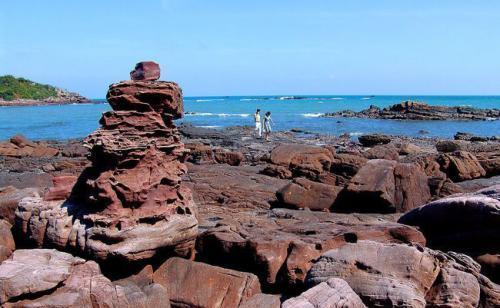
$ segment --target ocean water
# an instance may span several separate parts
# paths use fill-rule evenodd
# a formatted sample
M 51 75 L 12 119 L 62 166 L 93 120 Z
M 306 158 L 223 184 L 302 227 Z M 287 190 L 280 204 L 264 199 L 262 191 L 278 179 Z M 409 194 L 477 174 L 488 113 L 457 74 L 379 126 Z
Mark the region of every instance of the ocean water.
M 337 135 L 349 132 L 353 136 L 374 132 L 391 134 L 415 136 L 441 137 L 450 138 L 458 131 L 467 132 L 483 136 L 500 135 L 500 121 L 414 121 L 343 118 L 320 118 L 319 114 L 349 109 L 358 111 L 373 105 L 384 107 L 406 100 L 420 100 L 432 105 L 469 106 L 480 108 L 500 108 L 500 96 L 334 96 L 300 96 L 306 99 L 283 99 L 287 96 L 242 96 L 220 97 L 186 97 L 184 100 L 186 116 L 177 123 L 190 123 L 196 126 L 216 128 L 238 125 L 253 125 L 253 114 L 258 107 L 262 114 L 269 110 L 274 123 L 273 130 L 287 130 L 297 128 L 312 132 Z M 98 122 L 102 113 L 111 109 L 103 100 L 96 100 L 95 103 L 47 106 L 0 107 L 0 140 L 4 140 L 15 134 L 22 134 L 33 140 L 61 140 L 84 137 L 100 126 Z M 421 130 L 428 131 L 425 135 L 420 134 Z

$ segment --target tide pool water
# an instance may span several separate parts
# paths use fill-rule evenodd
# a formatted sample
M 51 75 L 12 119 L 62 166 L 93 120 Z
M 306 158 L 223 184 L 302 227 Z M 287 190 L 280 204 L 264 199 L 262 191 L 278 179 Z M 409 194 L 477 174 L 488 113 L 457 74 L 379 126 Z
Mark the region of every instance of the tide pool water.
M 302 96 L 298 99 L 288 99 L 292 96 L 242 96 L 220 97 L 186 97 L 184 100 L 186 116 L 176 123 L 190 123 L 196 126 L 216 128 L 238 125 L 253 125 L 253 114 L 258 107 L 262 114 L 269 110 L 274 123 L 273 130 L 288 130 L 296 128 L 318 133 L 337 135 L 350 132 L 353 136 L 375 132 L 399 135 L 441 137 L 450 138 L 458 131 L 467 132 L 483 136 L 500 135 L 500 121 L 414 121 L 343 118 L 319 118 L 320 114 L 348 109 L 359 111 L 373 105 L 384 107 L 407 100 L 418 100 L 432 105 L 465 106 L 480 108 L 500 108 L 500 96 L 346 96 Z M 15 134 L 22 134 L 33 140 L 61 140 L 84 137 L 99 127 L 99 120 L 103 112 L 111 109 L 103 100 L 97 100 L 92 104 L 54 105 L 48 106 L 26 106 L 0 107 L 0 140 L 4 140 Z M 426 131 L 425 136 L 420 133 Z

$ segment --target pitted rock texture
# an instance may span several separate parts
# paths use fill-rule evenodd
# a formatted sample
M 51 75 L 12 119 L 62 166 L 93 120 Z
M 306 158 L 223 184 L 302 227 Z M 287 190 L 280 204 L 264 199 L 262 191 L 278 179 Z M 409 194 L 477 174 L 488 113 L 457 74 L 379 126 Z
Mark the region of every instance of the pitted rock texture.
M 131 262 L 154 257 L 158 251 L 173 251 L 176 255 L 187 256 L 191 254 L 197 232 L 196 206 L 189 189 L 180 182 L 187 169 L 184 163 L 187 152 L 171 119 L 182 115 L 182 92 L 176 84 L 168 82 L 138 81 L 128 81 L 111 85 L 108 94 L 109 101 L 114 110 L 104 113 L 100 121 L 101 127 L 85 139 L 85 144 L 89 148 L 91 165 L 83 171 L 72 190 L 71 195 L 67 200 L 49 201 L 61 198 L 53 195 L 44 201 L 37 198 L 28 198 L 21 201 L 16 212 L 16 227 L 19 237 L 38 247 L 52 246 L 63 250 L 68 249 L 98 260 L 117 258 Z
M 3 262 L 0 266 L 0 304 L 4 307 L 128 307 L 151 307 L 150 304 L 155 304 L 159 307 L 169 307 L 167 291 L 160 285 L 151 283 L 135 284 L 131 280 L 127 286 L 115 284 L 102 275 L 98 264 L 93 261 L 88 261 L 56 250 L 40 249 L 18 250 L 14 252 L 11 258 Z M 132 288 L 135 291 L 133 295 L 129 292 Z
M 362 308 L 366 307 L 358 296 L 344 280 L 337 278 L 331 278 L 324 282 L 323 282 L 304 292 L 300 296 L 289 299 L 283 303 L 282 308 L 341 308 L 345 307 L 354 308 Z

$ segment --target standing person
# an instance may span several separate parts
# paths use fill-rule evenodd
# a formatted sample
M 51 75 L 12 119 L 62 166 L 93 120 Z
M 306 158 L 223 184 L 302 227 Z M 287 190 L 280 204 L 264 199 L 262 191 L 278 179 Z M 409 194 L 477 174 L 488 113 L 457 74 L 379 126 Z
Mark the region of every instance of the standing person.
M 255 125 L 255 130 L 257 135 L 258 136 L 256 137 L 260 139 L 262 136 L 262 128 L 260 114 L 260 109 L 257 109 L 254 115 Z
M 274 123 L 271 118 L 271 111 L 270 113 L 269 111 L 265 113 L 263 125 L 265 138 L 266 141 L 269 141 L 269 136 L 272 130 L 271 126 L 271 122 L 274 126 Z

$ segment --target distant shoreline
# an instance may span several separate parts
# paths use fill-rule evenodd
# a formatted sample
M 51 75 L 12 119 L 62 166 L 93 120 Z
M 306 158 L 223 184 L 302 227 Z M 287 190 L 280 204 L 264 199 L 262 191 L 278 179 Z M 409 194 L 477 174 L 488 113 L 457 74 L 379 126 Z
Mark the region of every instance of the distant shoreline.
M 96 103 L 94 104 L 102 103 L 102 101 L 96 100 L 88 100 L 68 101 L 46 100 L 30 100 L 23 99 L 19 100 L 14 100 L 10 101 L 0 100 L 0 106 L 4 107 L 11 106 L 34 106 L 57 105 L 62 105 L 81 104 Z

